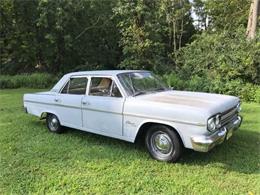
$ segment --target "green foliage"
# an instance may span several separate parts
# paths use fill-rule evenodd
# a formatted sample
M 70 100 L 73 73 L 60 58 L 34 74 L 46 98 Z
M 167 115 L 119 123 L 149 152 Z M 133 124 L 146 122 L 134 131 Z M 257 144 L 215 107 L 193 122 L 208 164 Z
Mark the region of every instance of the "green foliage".
M 159 22 L 155 20 L 155 7 L 156 1 L 151 1 L 140 0 L 138 1 L 119 1 L 117 6 L 114 10 L 118 17 L 121 17 L 125 19 L 119 21 L 118 27 L 122 36 L 120 43 L 124 57 L 124 59 L 119 66 L 123 68 L 138 69 L 155 69 L 158 67 L 162 53 L 163 46 L 160 42 L 160 38 L 156 32 L 159 26 Z
M 44 73 L 35 73 L 33 74 L 25 74 L 12 76 L 4 75 L 0 75 L 0 89 L 11 88 L 22 88 L 20 87 L 27 88 L 48 88 L 55 84 L 57 82 L 58 78 L 59 77 L 50 74 Z
M 32 1 L 2 0 L 0 6 L 1 21 L 0 26 L 0 75 L 14 75 L 25 73 L 43 72 L 61 74 L 72 71 L 104 69 L 146 69 L 151 70 L 161 75 L 176 72 L 168 78 L 170 82 L 182 89 L 215 92 L 239 95 L 245 99 L 257 101 L 250 92 L 260 83 L 260 34 L 259 30 L 255 40 L 246 40 L 245 36 L 248 13 L 250 4 L 250 0 L 195 0 L 191 1 L 185 0 L 110 0 L 106 1 L 86 0 L 36 0 Z M 17 87 L 24 86 L 22 80 L 16 83 L 6 77 L 1 76 L 1 86 Z M 196 13 L 197 17 L 191 17 L 192 11 Z
M 238 29 L 236 28 L 246 27 L 248 19 L 249 11 L 251 0 L 193 0 L 192 2 L 193 6 L 193 10 L 196 14 L 195 25 L 199 31 L 203 30 L 212 31 L 221 31 L 226 30 L 230 31 Z
M 190 13 L 190 3 L 186 0 L 159 0 L 161 1 L 154 0 L 150 1 L 146 0 L 136 0 L 134 1 L 120 0 L 114 10 L 115 15 L 119 18 L 117 27 L 120 29 L 121 38 L 120 39 L 120 46 L 122 47 L 123 59 L 119 66 L 120 68 L 133 69 L 144 69 L 153 70 L 156 72 L 164 72 L 172 63 L 170 57 L 170 53 L 175 52 L 182 46 L 189 42 L 191 36 L 194 32 L 194 29 Z
M 0 40 L 1 55 L 0 62 L 0 74 L 15 74 L 33 72 L 39 71 L 55 73 L 66 72 L 73 70 L 110 69 L 114 69 L 120 58 L 120 50 L 118 45 L 119 33 L 114 20 L 112 9 L 115 5 L 115 1 L 78 0 L 79 1 L 69 0 L 45 0 L 23 1 L 16 0 L 12 1 L 6 0 L 2 0 L 0 6 L 1 20 L 0 31 L 1 35 Z
M 227 30 L 231 31 L 241 27 L 245 27 L 247 26 L 249 11 L 251 0 L 206 0 L 208 1 L 204 1 L 205 7 L 205 11 L 208 16 L 209 22 L 209 26 L 210 28 L 218 31 L 221 30 Z
M 48 132 L 45 122 L 33 116 L 25 114 L 22 109 L 22 97 L 24 93 L 39 92 L 39 89 L 18 89 L 13 90 L 0 90 L 0 97 L 0 168 L 1 172 L 0 183 L 0 194 L 145 194 L 222 194 L 226 195 L 233 194 L 260 194 L 259 177 L 259 164 L 260 154 L 258 144 L 260 137 L 260 104 L 242 103 L 242 115 L 244 119 L 242 126 L 236 131 L 231 139 L 215 148 L 210 153 L 203 153 L 186 151 L 179 163 L 174 164 L 166 163 L 161 163 L 150 158 L 142 144 L 132 144 L 118 140 L 85 132 L 68 129 L 66 133 L 58 135 Z
M 255 40 L 250 41 L 246 40 L 244 33 L 244 29 L 240 30 L 235 32 L 211 33 L 204 33 L 199 36 L 195 41 L 180 50 L 177 60 L 178 62 L 180 72 L 184 74 L 189 77 L 192 75 L 196 75 L 211 78 L 211 80 L 220 80 L 223 82 L 228 82 L 232 80 L 240 80 L 245 83 L 248 82 L 255 84 L 260 84 L 260 48 L 259 37 Z
M 0 4 L 1 21 L 0 24 L 0 49 L 1 47 L 0 56 L 0 74 L 14 73 L 23 69 L 27 72 L 36 60 L 35 58 L 36 54 L 35 47 L 36 44 L 35 39 L 35 27 L 36 13 L 31 10 L 37 10 L 36 1 L 16 1 L 2 0 Z
M 162 78 L 168 85 L 169 86 L 174 88 L 172 89 L 181 90 L 196 91 L 223 94 L 229 95 L 238 96 L 243 100 L 246 101 L 250 101 L 259 103 L 260 101 L 260 86 L 249 83 L 245 83 L 240 80 L 237 79 L 226 82 L 220 79 L 211 78 L 205 77 L 199 77 L 198 75 L 194 75 L 190 77 L 189 78 L 177 73 L 173 73 L 166 75 L 162 76 Z
M 254 100 L 255 102 L 260 103 L 260 87 L 258 86 L 259 87 L 255 87 L 255 92 L 254 95 L 255 93 Z

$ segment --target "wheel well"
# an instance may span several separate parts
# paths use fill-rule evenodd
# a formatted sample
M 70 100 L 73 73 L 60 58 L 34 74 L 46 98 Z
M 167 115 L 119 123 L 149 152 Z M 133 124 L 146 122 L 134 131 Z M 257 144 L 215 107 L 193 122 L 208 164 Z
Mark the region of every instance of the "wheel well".
M 43 112 L 40 117 L 41 121 L 42 119 L 46 119 L 49 114 L 53 114 L 48 112 Z
M 180 140 L 183 146 L 183 142 L 180 135 L 179 134 L 176 129 L 171 126 L 161 123 L 148 122 L 146 123 L 145 123 L 140 127 L 136 137 L 135 140 L 135 142 L 142 141 L 144 140 L 145 136 L 146 133 L 151 126 L 156 125 L 162 125 L 167 127 L 171 129 L 176 133 Z

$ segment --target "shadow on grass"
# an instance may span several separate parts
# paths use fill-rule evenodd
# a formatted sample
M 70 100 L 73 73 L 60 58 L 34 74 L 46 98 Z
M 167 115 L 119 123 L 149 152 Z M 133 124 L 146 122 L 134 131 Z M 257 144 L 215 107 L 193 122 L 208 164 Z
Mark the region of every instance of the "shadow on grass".
M 259 164 L 260 153 L 259 148 L 260 134 L 255 132 L 245 131 L 243 129 L 236 132 L 230 140 L 226 141 L 222 144 L 217 146 L 207 153 L 201 153 L 190 150 L 187 150 L 180 162 L 182 164 L 191 165 L 195 165 L 208 166 L 206 165 L 221 163 L 221 165 L 216 166 L 221 166 L 228 171 L 233 171 L 248 174 L 259 172 L 260 169 Z
M 259 164 L 260 153 L 259 148 L 260 134 L 256 132 L 248 131 L 241 129 L 235 133 L 231 139 L 216 147 L 208 153 L 204 153 L 196 152 L 192 150 L 185 150 L 182 157 L 178 163 L 182 165 L 199 166 L 215 166 L 220 167 L 226 171 L 233 171 L 248 174 L 259 172 L 260 168 L 258 164 Z M 96 154 L 92 154 L 93 160 L 102 159 L 108 159 L 115 160 L 119 162 L 123 159 L 131 158 L 131 160 L 138 159 L 143 159 L 147 160 L 148 156 L 143 143 L 139 142 L 134 144 L 112 138 L 107 137 L 73 129 L 69 128 L 66 128 L 66 132 L 63 137 L 69 136 L 76 141 L 85 143 L 89 146 L 101 146 L 104 150 L 99 151 L 99 150 L 93 152 Z M 110 155 L 111 151 L 113 153 L 117 153 L 120 155 Z

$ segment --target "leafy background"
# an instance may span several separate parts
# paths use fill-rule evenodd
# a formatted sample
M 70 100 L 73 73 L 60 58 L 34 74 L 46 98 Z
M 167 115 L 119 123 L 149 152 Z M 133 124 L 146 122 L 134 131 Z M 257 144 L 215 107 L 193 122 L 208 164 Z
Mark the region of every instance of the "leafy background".
M 248 101 L 260 102 L 260 91 L 259 87 L 260 81 L 260 38 L 259 27 L 254 39 L 248 40 L 246 36 L 246 30 L 251 0 L 130 0 L 104 0 L 100 1 L 92 0 L 29 0 L 25 1 L 15 0 L 2 0 L 0 6 L 1 19 L 0 28 L 0 88 L 35 87 L 49 87 L 62 75 L 67 72 L 83 70 L 118 69 L 144 69 L 151 70 L 162 77 L 168 84 L 177 89 L 203 91 L 236 95 Z M 47 77 L 53 78 L 51 83 Z

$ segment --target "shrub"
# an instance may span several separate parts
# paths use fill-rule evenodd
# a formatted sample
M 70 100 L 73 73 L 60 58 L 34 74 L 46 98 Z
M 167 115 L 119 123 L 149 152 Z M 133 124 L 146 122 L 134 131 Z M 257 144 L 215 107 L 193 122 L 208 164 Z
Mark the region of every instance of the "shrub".
M 257 86 L 256 89 L 255 93 L 255 97 L 254 101 L 258 103 L 260 103 L 260 86 Z
M 191 77 L 192 75 L 196 75 L 216 80 L 220 79 L 227 81 L 238 80 L 247 83 L 260 84 L 260 49 L 259 34 L 256 39 L 250 41 L 245 38 L 245 29 L 241 28 L 233 32 L 225 31 L 221 32 L 203 33 L 197 37 L 195 41 L 179 50 L 179 52 L 175 60 L 178 65 L 178 72 L 182 74 L 186 77 Z
M 234 31 L 210 32 L 205 32 L 197 36 L 196 40 L 187 46 L 180 49 L 177 54 L 173 55 L 173 60 L 177 63 L 176 72 L 167 75 L 163 77 L 165 81 L 176 89 L 217 93 L 238 96 L 247 101 L 252 101 L 259 102 L 260 96 L 260 41 L 259 43 L 260 35 L 259 33 L 255 39 L 250 41 L 245 38 L 245 28 L 239 28 Z
M 217 78 L 212 79 L 205 77 L 200 77 L 197 75 L 193 76 L 189 78 L 183 78 L 179 75 L 176 73 L 170 73 L 172 74 L 165 75 L 161 78 L 171 87 L 172 87 L 177 90 L 186 90 L 193 91 L 208 92 L 222 94 L 237 96 L 238 96 L 245 101 L 251 101 L 260 103 L 260 86 L 249 83 L 245 83 L 241 80 L 237 79 L 228 81 L 221 78 Z
M 188 85 L 183 79 L 181 79 L 179 75 L 175 73 L 172 73 L 168 75 L 163 75 L 162 78 L 167 85 L 173 87 L 173 88 L 178 90 L 179 89 L 183 89 L 187 88 L 187 84 Z
M 0 87 L 1 89 L 10 88 L 19 88 L 23 87 L 28 88 L 46 88 L 50 87 L 57 82 L 58 78 L 59 77 L 50 74 L 44 73 L 35 73 L 31 74 L 26 74 L 10 76 L 8 75 L 0 75 Z

